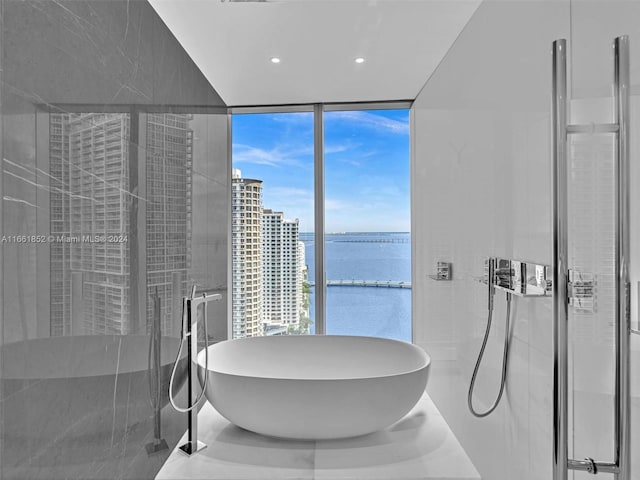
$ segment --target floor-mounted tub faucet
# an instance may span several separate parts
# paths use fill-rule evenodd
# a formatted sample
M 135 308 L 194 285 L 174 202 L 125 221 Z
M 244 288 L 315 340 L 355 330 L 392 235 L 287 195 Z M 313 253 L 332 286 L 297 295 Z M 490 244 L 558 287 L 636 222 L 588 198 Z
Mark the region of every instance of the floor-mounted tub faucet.
M 202 323 L 205 340 L 205 365 L 208 365 L 207 305 L 210 301 L 221 300 L 222 294 L 206 294 L 196 295 L 196 287 L 194 284 L 189 297 L 183 297 L 182 333 L 180 345 L 177 357 L 172 370 L 169 385 L 169 399 L 174 409 L 182 413 L 188 413 L 188 429 L 187 442 L 178 448 L 189 457 L 207 446 L 198 440 L 197 415 L 198 411 L 197 407 L 204 394 L 209 376 L 205 374 L 201 392 L 196 396 L 197 383 L 198 353 L 197 328 L 197 309 L 202 303 L 203 307 Z M 173 396 L 173 383 L 178 363 L 181 357 L 183 345 L 186 339 L 188 352 L 187 377 L 188 388 L 187 397 L 188 408 L 182 408 L 176 405 Z

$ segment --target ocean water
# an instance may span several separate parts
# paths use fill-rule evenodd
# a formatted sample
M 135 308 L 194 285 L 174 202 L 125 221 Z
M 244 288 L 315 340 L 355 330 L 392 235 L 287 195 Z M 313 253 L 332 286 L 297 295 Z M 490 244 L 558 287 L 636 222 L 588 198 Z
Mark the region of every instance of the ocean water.
M 365 335 L 411 341 L 411 289 L 375 287 L 327 286 L 326 334 Z M 325 236 L 325 259 L 327 280 L 355 280 L 411 282 L 411 256 L 410 233 L 368 233 L 329 234 Z M 309 267 L 309 280 L 314 281 L 314 246 L 313 236 L 309 234 L 301 234 L 301 238 L 305 243 L 306 262 Z M 314 321 L 314 295 L 311 297 L 311 317 Z

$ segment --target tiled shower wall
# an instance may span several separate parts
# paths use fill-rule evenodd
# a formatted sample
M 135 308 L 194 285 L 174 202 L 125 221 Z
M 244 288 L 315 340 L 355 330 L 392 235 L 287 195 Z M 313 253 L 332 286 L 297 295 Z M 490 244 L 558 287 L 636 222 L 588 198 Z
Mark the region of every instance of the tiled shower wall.
M 505 395 L 499 408 L 487 418 L 476 419 L 467 410 L 467 390 L 487 322 L 487 288 L 479 282 L 485 257 L 496 256 L 551 265 L 551 46 L 554 39 L 566 38 L 569 46 L 569 69 L 572 121 L 582 123 L 610 121 L 613 68 L 611 42 L 618 35 L 629 34 L 633 53 L 640 45 L 640 2 L 594 1 L 512 2 L 487 0 L 481 5 L 419 95 L 413 107 L 412 229 L 414 237 L 414 340 L 431 354 L 435 362 L 427 389 L 484 478 L 493 480 L 550 478 L 552 461 L 552 299 L 513 299 L 510 361 Z M 612 139 L 601 136 L 575 137 L 569 149 L 571 169 L 572 266 L 593 269 L 598 276 L 597 311 L 571 314 L 571 458 L 590 456 L 609 462 L 612 458 L 612 380 L 611 275 L 613 198 L 611 193 Z M 492 333 L 476 385 L 475 408 L 483 410 L 491 405 L 499 387 L 505 319 L 505 294 L 496 293 Z M 639 441 L 640 429 L 633 426 L 640 413 L 640 337 L 632 334 L 632 450 Z M 632 53 L 632 125 L 639 119 L 640 80 L 637 55 Z M 632 244 L 638 245 L 637 209 L 640 202 L 638 170 L 632 166 Z M 438 261 L 453 262 L 454 279 L 450 282 L 430 280 Z M 632 126 L 632 164 L 640 162 L 640 136 Z M 639 253 L 632 246 L 632 285 L 638 284 L 640 268 Z M 633 478 L 640 476 L 640 457 L 632 457 Z M 635 286 L 632 304 L 635 319 L 638 306 Z
M 228 120 L 224 103 L 149 4 L 142 0 L 36 1 L 2 0 L 2 178 L 2 285 L 0 382 L 0 478 L 153 478 L 171 450 L 148 454 L 145 447 L 156 438 L 155 389 L 165 393 L 168 370 L 177 352 L 180 323 L 180 298 L 192 283 L 223 293 L 223 300 L 209 309 L 209 335 L 214 340 L 226 338 L 228 235 Z M 160 435 L 172 448 L 186 428 L 186 418 L 165 405 L 160 411 Z M 161 384 L 154 383 L 155 371 L 149 359 L 149 335 L 155 322 L 161 327 Z M 99 237 L 104 232 L 121 234 L 117 239 L 66 243 L 63 239 L 83 235 Z M 153 296 L 160 296 L 160 322 L 155 321 Z

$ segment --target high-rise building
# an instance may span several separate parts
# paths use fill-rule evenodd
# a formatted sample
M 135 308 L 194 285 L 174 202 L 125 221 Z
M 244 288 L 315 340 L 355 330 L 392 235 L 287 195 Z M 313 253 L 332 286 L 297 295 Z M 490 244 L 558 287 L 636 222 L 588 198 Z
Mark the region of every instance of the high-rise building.
M 193 131 L 189 127 L 193 115 L 161 113 L 163 114 L 147 114 L 146 198 L 146 228 L 147 326 L 153 321 L 153 296 L 157 293 L 160 298 L 161 318 L 161 328 L 164 335 L 177 334 L 179 313 L 171 311 L 181 303 L 175 302 L 174 296 L 181 296 L 185 293 L 189 280 L 187 275 L 191 264 L 191 232 L 193 159 L 192 154 Z
M 104 333 L 109 334 L 129 333 L 129 251 L 125 242 L 90 241 L 98 236 L 127 235 L 129 222 L 129 199 L 127 194 L 129 179 L 128 156 L 130 123 L 128 114 L 83 114 L 52 114 L 50 125 L 50 172 L 51 176 L 50 213 L 51 234 L 54 238 L 50 245 L 51 263 L 50 289 L 51 319 L 51 335 Z M 72 307 L 82 305 L 82 317 L 72 321 Z M 74 298 L 74 293 L 83 297 Z
M 69 205 L 70 197 L 68 193 L 69 169 L 70 169 L 68 132 L 69 128 L 68 116 L 52 114 L 50 118 L 50 147 L 49 151 L 50 165 L 50 231 L 52 235 L 58 235 L 63 238 L 70 238 L 70 232 Z M 71 335 L 71 295 L 70 254 L 70 244 L 66 242 L 50 242 L 50 316 L 51 320 L 50 331 L 51 336 Z
M 305 309 L 305 299 L 304 286 L 308 279 L 308 268 L 306 262 L 306 250 L 304 242 L 300 241 L 297 242 L 298 254 L 298 269 L 299 275 L 297 281 L 297 289 L 300 293 L 299 300 L 299 317 L 302 315 L 309 317 L 308 305 Z
M 129 143 L 130 117 L 128 113 L 50 114 L 50 232 L 54 240 L 50 245 L 51 262 L 50 295 L 52 335 L 87 334 L 126 334 L 132 332 L 131 311 L 131 251 L 129 225 L 132 201 L 140 192 L 129 192 Z M 144 207 L 146 212 L 146 235 L 138 239 L 137 247 L 146 260 L 147 326 L 153 314 L 151 296 L 157 291 L 164 300 L 162 325 L 165 333 L 172 318 L 170 292 L 176 271 L 184 283 L 189 264 L 191 189 L 191 133 L 188 115 L 168 114 L 149 114 L 145 125 L 147 137 L 145 167 L 146 176 L 139 181 L 145 185 Z M 81 306 L 82 315 L 72 314 L 73 306 Z
M 232 322 L 233 338 L 259 336 L 263 334 L 262 321 L 263 289 L 262 250 L 262 180 L 242 178 L 240 170 L 234 169 L 232 176 Z
M 289 220 L 284 218 L 284 213 L 262 208 L 262 180 L 242 178 L 240 170 L 234 168 L 232 176 L 232 276 L 233 338 L 287 333 L 289 327 L 298 327 L 303 306 L 303 285 L 306 266 L 303 243 L 299 241 L 299 223 L 297 219 Z
M 301 257 L 299 245 L 299 226 L 298 219 L 292 220 L 285 219 L 283 212 L 277 212 L 264 208 L 262 217 L 263 243 L 263 324 L 268 325 L 298 325 L 302 301 L 302 271 L 301 264 L 305 263 Z

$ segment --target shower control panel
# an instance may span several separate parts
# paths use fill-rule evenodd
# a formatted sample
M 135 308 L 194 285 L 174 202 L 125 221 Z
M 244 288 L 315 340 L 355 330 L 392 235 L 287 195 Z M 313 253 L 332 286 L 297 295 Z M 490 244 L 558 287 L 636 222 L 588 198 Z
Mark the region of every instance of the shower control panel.
M 498 258 L 494 258 L 485 259 L 485 274 L 484 283 L 491 283 L 496 289 L 505 291 L 519 296 L 528 297 L 551 296 L 551 278 L 550 269 L 548 266 L 527 262 L 515 260 Z M 489 268 L 492 263 L 494 268 Z M 490 278 L 490 272 L 492 272 L 492 278 Z

